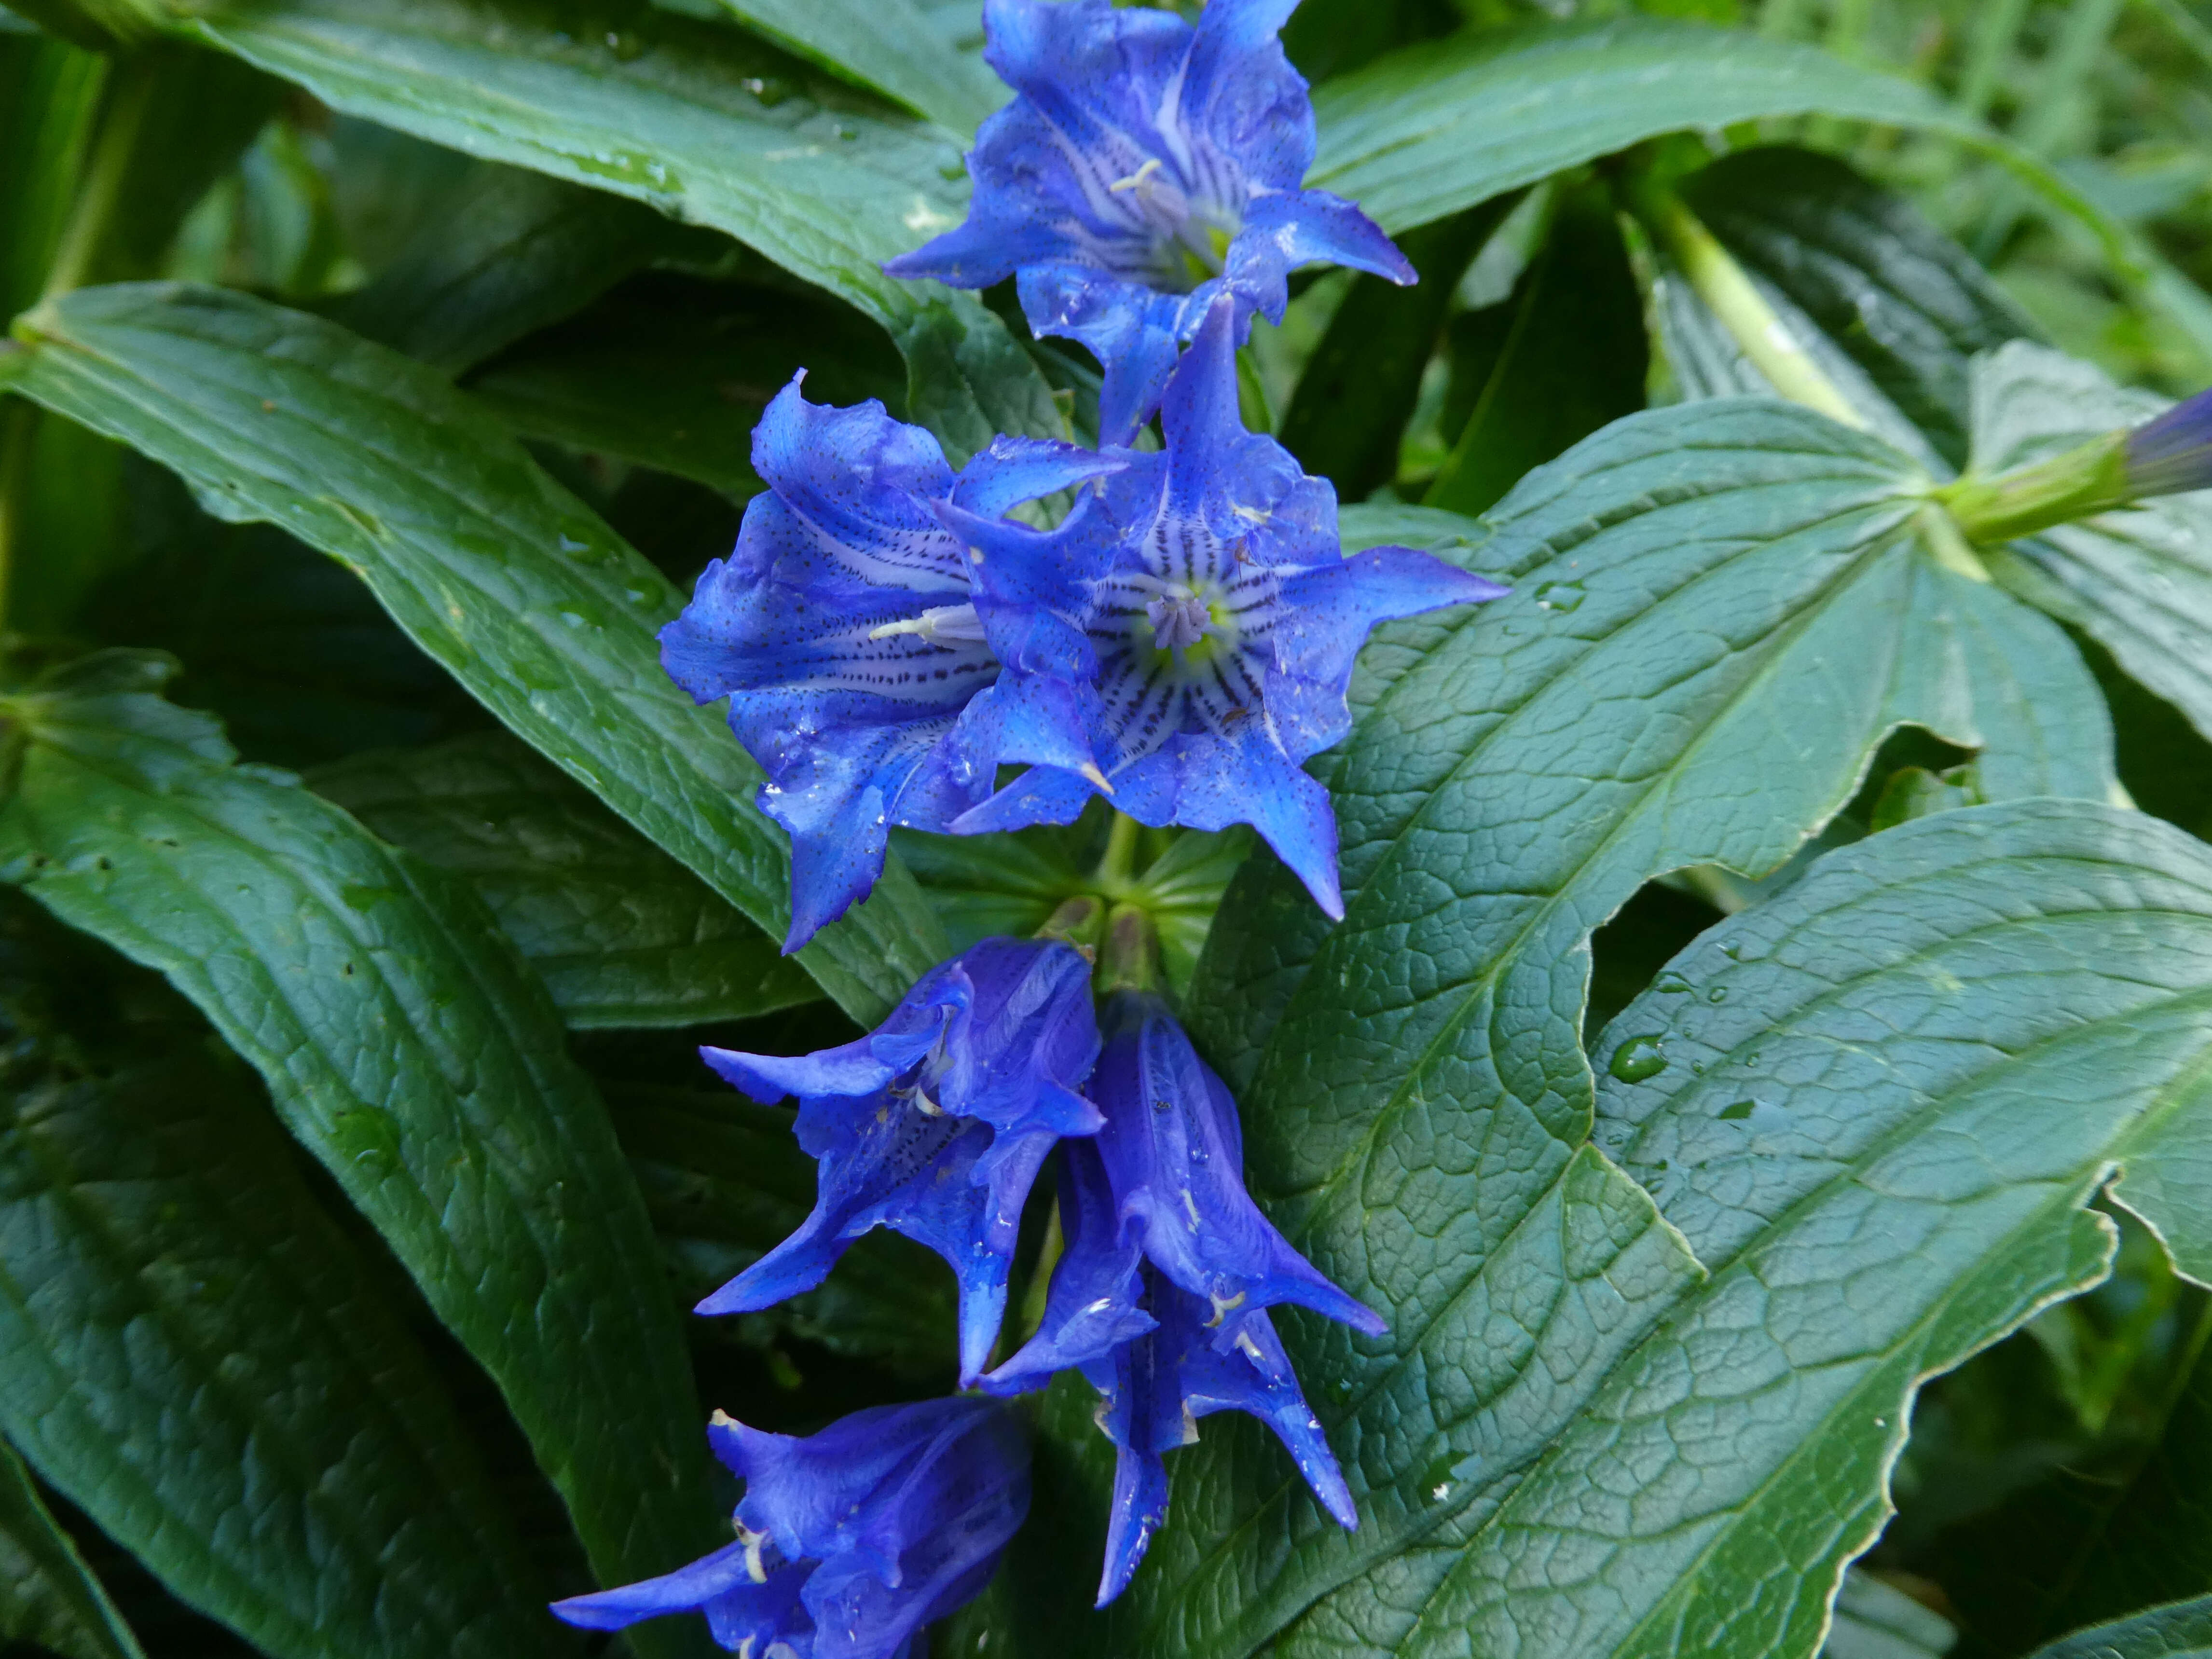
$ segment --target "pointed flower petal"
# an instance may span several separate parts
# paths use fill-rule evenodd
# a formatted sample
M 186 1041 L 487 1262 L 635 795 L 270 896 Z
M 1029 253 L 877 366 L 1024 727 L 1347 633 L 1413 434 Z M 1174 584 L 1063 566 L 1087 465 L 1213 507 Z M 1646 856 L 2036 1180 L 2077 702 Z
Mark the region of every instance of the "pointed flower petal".
M 1315 121 L 1305 82 L 1291 67 L 1276 37 L 1295 0 L 1210 0 L 1194 27 L 1160 9 L 1114 7 L 1108 0 L 987 0 L 987 59 L 1018 95 L 984 123 L 967 161 L 975 186 L 965 222 L 885 268 L 889 274 L 983 288 L 1018 272 L 1023 308 L 1036 331 L 1080 340 L 1106 368 L 1100 428 L 1107 442 L 1126 442 L 1156 409 L 1178 341 L 1192 338 L 1217 294 L 1231 299 L 1240 342 L 1255 312 L 1280 321 L 1291 268 L 1331 258 L 1410 282 L 1411 266 L 1352 204 L 1300 187 L 1316 152 Z
M 962 1376 L 971 1382 L 986 1364 L 1002 1317 L 1021 1208 L 1043 1160 L 1059 1138 L 1094 1134 L 1102 1120 L 1080 1090 L 1099 1052 L 1087 961 L 1062 941 L 988 939 L 931 970 L 875 1030 L 852 1043 L 793 1059 L 708 1048 L 702 1055 L 726 1079 L 761 1101 L 799 1095 L 798 1139 L 819 1164 L 816 1206 L 795 1233 L 699 1304 L 702 1314 L 762 1310 L 820 1284 L 852 1239 L 884 1225 L 933 1249 L 953 1267 L 960 1285 Z

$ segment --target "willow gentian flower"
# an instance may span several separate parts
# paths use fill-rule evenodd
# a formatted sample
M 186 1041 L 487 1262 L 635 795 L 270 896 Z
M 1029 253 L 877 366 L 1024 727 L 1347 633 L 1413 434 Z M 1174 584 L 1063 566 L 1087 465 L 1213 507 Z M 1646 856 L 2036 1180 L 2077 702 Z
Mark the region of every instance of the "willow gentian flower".
M 785 950 L 794 950 L 866 893 L 881 872 L 890 824 L 940 830 L 989 792 L 1000 764 L 1037 761 L 1082 769 L 1092 764 L 1073 696 L 1062 682 L 1004 671 L 1020 654 L 1026 622 L 1021 605 L 995 599 L 969 550 L 939 522 L 938 507 L 952 503 L 981 521 L 1113 468 L 1117 461 L 1060 443 L 1001 437 L 955 475 L 931 434 L 891 419 L 878 401 L 841 410 L 805 401 L 800 375 L 773 400 L 753 433 L 753 464 L 769 488 L 749 502 L 732 557 L 709 564 L 684 612 L 659 635 L 666 672 L 701 703 L 729 696 L 731 727 L 768 775 L 758 805 L 792 835 L 792 920 Z M 994 548 L 1001 562 L 1058 568 L 1060 536 L 1006 525 Z M 1080 533 L 1080 508 L 1063 530 Z
M 1177 353 L 1224 291 L 1234 299 L 1239 343 L 1255 312 L 1280 322 L 1291 268 L 1325 260 L 1411 284 L 1416 275 L 1402 254 L 1351 202 L 1301 185 L 1316 155 L 1316 125 L 1306 83 L 1290 65 L 1275 36 L 1297 0 L 1208 0 L 1194 27 L 1169 12 L 1094 0 L 985 0 L 986 59 L 1018 96 L 983 123 L 967 162 L 975 186 L 966 222 L 884 267 L 890 274 L 980 289 L 1017 274 L 1024 311 L 1036 331 L 1078 339 L 1105 366 L 1100 430 L 1106 441 L 1126 442 L 1154 410 Z
M 871 1035 L 837 1048 L 789 1058 L 704 1048 L 702 1056 L 727 1081 L 765 1104 L 794 1094 L 800 1101 L 795 1127 L 801 1146 L 819 1164 L 817 1202 L 806 1220 L 778 1246 L 697 1304 L 702 1315 L 763 1310 L 820 1284 L 854 1238 L 884 1225 L 933 1249 L 954 1268 L 960 1287 L 959 1344 L 963 1383 L 982 1370 L 1000 1325 L 1022 1206 L 1045 1158 L 1060 1137 L 1093 1135 L 1102 1125 L 1098 1109 L 1079 1091 L 1100 1051 L 1086 959 L 1064 941 L 987 939 L 930 971 Z
M 2191 398 L 2127 434 L 2124 443 L 2124 474 L 2130 495 L 2139 498 L 2212 489 L 2212 391 Z
M 1266 1310 L 1286 1304 L 1303 1306 L 1374 1336 L 1385 1322 L 1319 1273 L 1261 1214 L 1243 1185 L 1241 1130 L 1233 1101 L 1159 999 L 1146 993 L 1121 991 L 1107 1005 L 1105 1044 L 1090 1088 L 1106 1121 L 1093 1141 L 1071 1141 L 1062 1149 L 1060 1193 L 1065 1251 L 1055 1267 L 1038 1333 L 983 1382 L 992 1393 L 1018 1393 L 1042 1385 L 1060 1369 L 1079 1369 L 1103 1396 L 1098 1422 L 1118 1449 L 1115 1486 L 1099 1601 L 1102 1605 L 1124 1589 L 1169 1507 L 1164 1453 L 1194 1438 L 1197 1419 L 1228 1408 L 1259 1416 L 1278 1435 L 1326 1510 L 1347 1529 L 1358 1525 L 1349 1491 Z
M 1092 712 L 1091 745 L 1115 808 L 1142 823 L 1214 830 L 1251 823 L 1332 916 L 1341 916 L 1335 820 L 1327 792 L 1300 765 L 1350 731 L 1346 692 L 1358 649 L 1377 621 L 1498 597 L 1504 588 L 1419 550 L 1388 545 L 1343 556 L 1331 485 L 1305 474 L 1279 443 L 1244 429 L 1238 412 L 1231 302 L 1220 298 L 1174 373 L 1164 403 L 1164 451 L 1120 453 L 1126 465 L 1096 485 L 1098 510 L 1085 514 L 1065 545 L 1087 576 L 1088 601 L 1074 622 L 1031 608 L 1057 661 L 1090 655 L 1076 686 Z M 960 834 L 1073 820 L 1098 781 L 1045 763 L 950 823 Z M 1005 527 L 951 506 L 943 514 L 987 559 L 1020 560 L 1022 543 Z
M 715 1453 L 746 1485 L 734 1515 L 736 1541 L 665 1577 L 555 1603 L 553 1612 L 573 1626 L 610 1631 L 672 1613 L 702 1611 L 719 1644 L 749 1659 L 908 1659 L 923 1627 L 971 1600 L 984 1587 L 1029 1507 L 1028 1443 L 1003 1407 L 975 1396 L 861 1410 L 807 1437 L 786 1437 L 750 1429 L 717 1412 L 708 1433 Z

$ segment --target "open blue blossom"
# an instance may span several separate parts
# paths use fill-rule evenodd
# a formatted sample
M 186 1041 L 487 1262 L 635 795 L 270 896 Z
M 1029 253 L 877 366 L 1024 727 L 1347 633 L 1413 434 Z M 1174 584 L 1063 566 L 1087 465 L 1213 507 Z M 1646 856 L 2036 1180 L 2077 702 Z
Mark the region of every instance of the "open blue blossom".
M 702 1611 L 719 1644 L 749 1659 L 912 1659 L 921 1652 L 923 1627 L 971 1600 L 984 1587 L 1029 1507 L 1028 1443 L 1004 1408 L 986 1399 L 966 1397 L 861 1410 L 807 1437 L 756 1431 L 717 1412 L 708 1432 L 714 1451 L 746 1486 L 733 1516 L 736 1541 L 665 1577 L 556 1603 L 553 1611 L 572 1626 L 617 1631 L 650 1617 Z
M 2212 489 L 2212 391 L 2196 395 L 2127 434 L 2123 448 L 2128 493 L 2138 498 Z
M 1230 302 L 1221 299 L 1174 374 L 1164 403 L 1164 452 L 1122 454 L 1127 465 L 1097 485 L 1099 511 L 1085 514 L 1066 545 L 1090 580 L 1088 601 L 1075 625 L 1033 606 L 1036 633 L 1050 633 L 1054 662 L 1091 659 L 1077 686 L 1092 712 L 1091 747 L 1108 779 L 1114 806 L 1142 823 L 1217 830 L 1251 823 L 1332 916 L 1341 916 L 1335 823 L 1327 792 L 1300 763 L 1346 736 L 1351 722 L 1346 696 L 1358 649 L 1377 621 L 1498 597 L 1504 588 L 1421 551 L 1390 545 L 1343 556 L 1332 487 L 1305 474 L 1279 443 L 1244 429 L 1238 413 Z M 960 834 L 1073 820 L 1097 786 L 1096 780 L 1044 762 L 951 824 Z M 990 562 L 1018 562 L 1024 544 L 1007 528 L 951 505 L 942 514 Z
M 1092 765 L 1073 694 L 1062 681 L 1018 672 L 1026 625 L 1023 611 L 979 590 L 975 560 L 936 516 L 941 504 L 993 523 L 1008 508 L 1111 470 L 1118 461 L 1060 443 L 1001 437 L 955 475 L 928 432 L 893 420 L 876 400 L 844 410 L 806 403 L 800 375 L 772 401 L 753 433 L 753 465 L 769 488 L 749 503 L 732 557 L 709 564 L 685 611 L 660 634 L 666 672 L 701 703 L 729 696 L 732 729 L 768 774 L 759 805 L 793 836 L 793 916 L 785 950 L 793 951 L 865 894 L 881 872 L 890 824 L 939 830 L 988 793 L 1002 763 Z M 1003 562 L 1059 564 L 1060 540 L 1081 531 L 1081 507 L 1055 535 L 1006 525 L 994 546 Z
M 793 1059 L 706 1048 L 702 1055 L 726 1080 L 763 1103 L 798 1096 L 797 1138 L 819 1164 L 817 1203 L 805 1222 L 779 1245 L 697 1305 L 702 1315 L 762 1310 L 820 1284 L 852 1240 L 881 1224 L 932 1248 L 953 1267 L 960 1284 L 960 1352 L 963 1383 L 982 1370 L 1000 1325 L 1022 1206 L 1043 1160 L 1059 1138 L 1094 1134 L 1102 1125 L 1098 1110 L 1079 1092 L 1100 1051 L 1085 958 L 1064 941 L 986 939 L 930 971 L 874 1032 L 849 1044 Z
M 884 268 L 890 274 L 980 289 L 1018 273 L 1022 305 L 1034 330 L 1081 341 L 1105 366 L 1100 430 L 1106 441 L 1127 442 L 1156 408 L 1181 342 L 1194 336 L 1218 294 L 1234 299 L 1239 343 L 1255 311 L 1280 322 L 1292 267 L 1326 260 L 1411 284 L 1416 274 L 1401 252 L 1352 203 L 1301 185 L 1316 155 L 1316 125 L 1306 83 L 1290 65 L 1275 36 L 1297 0 L 1208 0 L 1194 28 L 1170 13 L 1095 0 L 986 0 L 987 60 L 1018 95 L 984 122 L 967 162 L 975 187 L 966 222 Z
M 1094 1141 L 1071 1141 L 1061 1152 L 1060 1206 L 1066 1249 L 1055 1267 L 1040 1330 L 983 1383 L 993 1393 L 1016 1393 L 1043 1385 L 1058 1370 L 1079 1368 L 1103 1396 L 1098 1422 L 1118 1448 L 1116 1482 L 1099 1599 L 1101 1605 L 1124 1589 L 1168 1509 L 1164 1452 L 1195 1439 L 1197 1419 L 1228 1408 L 1259 1416 L 1281 1439 L 1325 1509 L 1346 1528 L 1358 1525 L 1350 1492 L 1265 1310 L 1285 1303 L 1306 1307 L 1371 1335 L 1386 1329 L 1382 1320 L 1318 1273 L 1260 1213 L 1243 1186 L 1241 1133 L 1232 1099 L 1157 996 L 1123 991 L 1108 1005 L 1106 1043 L 1090 1089 L 1106 1121 Z

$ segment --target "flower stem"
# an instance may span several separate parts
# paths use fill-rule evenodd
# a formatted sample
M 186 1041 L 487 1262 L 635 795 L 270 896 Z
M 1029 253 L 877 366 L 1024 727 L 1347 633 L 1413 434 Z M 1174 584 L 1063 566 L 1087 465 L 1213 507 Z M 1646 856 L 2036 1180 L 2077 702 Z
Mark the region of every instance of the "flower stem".
M 1060 939 L 1067 942 L 1094 961 L 1105 911 L 1104 902 L 1092 895 L 1080 895 L 1064 900 L 1035 933 L 1035 938 Z
M 1869 422 L 1812 359 L 1742 268 L 1675 192 L 1647 172 L 1632 185 L 1628 193 L 1631 208 L 1678 267 L 1685 279 L 1747 357 L 1784 398 L 1813 409 L 1849 427 L 1865 430 Z
M 1979 544 L 2000 543 L 2127 504 L 2141 492 L 2130 489 L 2126 467 L 2126 431 L 2107 434 L 2045 460 L 1992 477 L 1967 476 L 1935 492 L 1968 542 Z
M 1097 884 L 1109 895 L 1117 896 L 1127 888 L 1132 878 L 1141 826 L 1133 818 L 1117 811 L 1115 814 L 1106 847 L 1094 876 Z
M 38 410 L 26 400 L 0 394 L 0 659 L 5 659 L 7 642 L 5 629 L 11 575 L 21 537 L 33 444 L 38 421 Z M 0 342 L 0 349 L 10 349 Z
M 1149 913 L 1135 904 L 1116 904 L 1108 914 L 1095 988 L 1101 997 L 1121 990 L 1158 992 L 1163 981 L 1158 935 Z

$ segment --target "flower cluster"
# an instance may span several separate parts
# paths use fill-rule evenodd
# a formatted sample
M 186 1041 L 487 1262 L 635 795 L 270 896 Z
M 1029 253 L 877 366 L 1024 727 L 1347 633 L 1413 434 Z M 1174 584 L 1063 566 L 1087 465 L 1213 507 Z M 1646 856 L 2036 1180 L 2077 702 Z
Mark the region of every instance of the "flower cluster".
M 1261 1214 L 1243 1186 L 1241 1133 L 1233 1101 L 1157 994 L 1121 990 L 1105 1004 L 1103 1043 L 1091 1009 L 1090 963 L 1068 943 L 987 939 L 927 975 L 878 1030 L 853 1043 L 795 1060 L 703 1050 L 720 1074 L 763 1102 L 798 1093 L 799 1138 L 821 1170 L 816 1209 L 792 1237 L 699 1305 L 709 1314 L 759 1310 L 821 1282 L 844 1243 L 877 1224 L 905 1233 L 943 1255 L 959 1276 L 962 1382 L 1008 1396 L 1043 1386 L 1060 1370 L 1079 1370 L 1104 1396 L 1099 1422 L 1119 1451 L 1102 1603 L 1124 1588 L 1168 1509 L 1164 1452 L 1190 1440 L 1195 1419 L 1223 1408 L 1251 1412 L 1276 1431 L 1331 1515 L 1355 1527 L 1351 1496 L 1266 1310 L 1289 1303 L 1378 1335 L 1385 1323 L 1308 1263 Z M 1041 1328 L 1000 1366 L 982 1370 L 1000 1334 L 1020 1210 L 1046 1154 L 1058 1145 L 1064 1253 L 1054 1269 Z
M 934 440 L 872 402 L 846 410 L 808 404 L 798 378 L 770 404 L 753 437 L 760 478 L 732 556 L 711 565 L 661 642 L 669 674 L 702 703 L 727 696 L 732 728 L 766 774 L 759 805 L 792 838 L 791 951 L 862 898 L 881 874 L 891 826 L 965 835 L 1071 822 L 1097 797 L 1149 826 L 1252 824 L 1331 915 L 1341 915 L 1332 805 L 1302 763 L 1346 736 L 1353 658 L 1373 624 L 1503 591 L 1425 553 L 1392 546 L 1344 556 L 1332 489 L 1240 419 L 1236 354 L 1256 315 L 1281 319 L 1292 266 L 1323 258 L 1410 283 L 1407 261 L 1352 204 L 1302 185 L 1315 150 L 1312 111 L 1274 36 L 1296 0 L 1209 0 L 1198 23 L 1099 0 L 986 0 L 989 59 L 1018 94 L 979 133 L 968 222 L 887 269 L 975 288 L 1013 276 L 1032 328 L 1086 343 L 1102 361 L 1101 447 L 1002 436 L 956 471 Z M 923 1626 L 980 1591 L 1028 1506 L 1027 1446 L 1000 1401 L 1077 1370 L 1103 1396 L 1097 1420 L 1118 1451 L 1100 1602 L 1124 1589 L 1169 1508 L 1165 1451 L 1194 1438 L 1200 1417 L 1235 1408 L 1267 1422 L 1334 1519 L 1356 1526 L 1352 1495 L 1270 1319 L 1289 1304 L 1376 1335 L 1384 1322 L 1319 1273 L 1268 1223 L 1245 1191 L 1237 1109 L 1143 973 L 1114 977 L 1101 1028 L 1089 956 L 1064 940 L 988 939 L 933 969 L 867 1036 L 800 1058 L 703 1049 L 722 1078 L 763 1103 L 797 1097 L 796 1136 L 818 1165 L 814 1209 L 790 1237 L 699 1304 L 704 1315 L 761 1310 L 821 1284 L 852 1239 L 887 1226 L 934 1249 L 957 1274 L 962 1398 L 858 1413 L 804 1440 L 757 1432 L 717 1414 L 710 1442 L 745 1485 L 732 1544 L 670 1576 L 558 1604 L 568 1622 L 604 1630 L 673 1611 L 702 1611 L 725 1648 L 764 1659 L 909 1659 Z M 1024 1205 L 1054 1154 L 1063 1238 L 1036 1331 L 994 1368 Z M 1157 415 L 1161 443 L 1136 442 Z
M 1251 823 L 1332 915 L 1340 914 L 1334 814 L 1301 763 L 1347 732 L 1346 688 L 1357 649 L 1376 621 L 1495 597 L 1499 587 L 1422 552 L 1389 546 L 1343 557 L 1333 489 L 1240 419 L 1235 353 L 1255 313 L 1279 319 L 1291 265 L 1325 257 L 1411 280 L 1402 258 L 1350 204 L 1298 187 L 1313 149 L 1311 107 L 1274 38 L 1286 0 L 1211 0 L 1194 29 L 1170 14 L 1089 0 L 990 0 L 990 57 L 1019 94 L 987 123 L 969 161 L 977 185 L 969 222 L 890 270 L 979 286 L 1016 272 L 1033 327 L 1077 335 L 1100 353 L 1107 374 L 1103 433 L 1125 441 L 1158 411 L 1165 447 L 1146 451 L 1002 437 L 955 473 L 933 438 L 871 403 L 842 410 L 807 404 L 796 380 L 774 401 L 754 435 L 754 467 L 769 488 L 749 504 L 734 553 L 704 573 L 690 605 L 661 635 L 667 671 L 701 702 L 729 696 L 732 729 L 768 774 L 759 804 L 793 838 L 792 950 L 863 896 L 880 873 L 890 826 L 966 834 L 1069 822 L 1097 794 L 1139 823 L 1211 830 Z M 1008 519 L 1012 507 L 1073 490 L 1073 505 L 1050 531 Z

